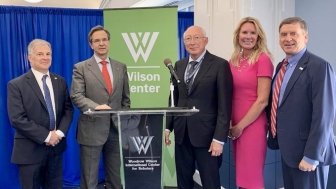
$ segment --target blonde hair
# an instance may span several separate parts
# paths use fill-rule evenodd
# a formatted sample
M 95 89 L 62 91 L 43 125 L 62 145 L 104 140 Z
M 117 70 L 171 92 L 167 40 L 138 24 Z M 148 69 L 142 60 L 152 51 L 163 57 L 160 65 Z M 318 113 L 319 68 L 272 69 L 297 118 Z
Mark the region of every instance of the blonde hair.
M 258 35 L 256 44 L 253 48 L 253 52 L 251 54 L 248 58 L 248 63 L 250 64 L 254 64 L 257 60 L 259 57 L 261 53 L 266 53 L 271 59 L 271 54 L 267 47 L 267 42 L 265 33 L 260 23 L 256 18 L 250 17 L 244 17 L 239 23 L 237 27 L 234 32 L 233 42 L 234 48 L 234 50 L 231 57 L 231 62 L 232 64 L 237 66 L 241 57 L 241 53 L 243 49 L 241 47 L 239 44 L 239 35 L 242 25 L 246 23 L 251 23 L 255 26 L 256 30 L 256 32 Z

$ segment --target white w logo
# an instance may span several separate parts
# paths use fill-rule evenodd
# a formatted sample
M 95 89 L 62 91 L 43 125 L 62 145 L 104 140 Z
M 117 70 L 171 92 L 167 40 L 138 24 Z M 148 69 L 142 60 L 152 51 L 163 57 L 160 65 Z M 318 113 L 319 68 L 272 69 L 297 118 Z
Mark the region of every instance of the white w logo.
M 146 154 L 149 147 L 153 138 L 155 137 L 153 136 L 140 136 L 136 137 L 129 137 L 133 140 L 132 141 L 138 152 L 140 155 L 141 151 L 143 151 L 145 155 Z
M 146 32 L 142 33 L 143 32 L 139 32 L 137 33 L 122 33 L 123 38 L 135 62 L 137 62 L 140 55 L 141 55 L 145 62 L 147 62 L 147 60 L 153 47 L 156 40 L 159 34 L 159 32 L 154 32 L 153 31 L 152 36 L 150 32 Z

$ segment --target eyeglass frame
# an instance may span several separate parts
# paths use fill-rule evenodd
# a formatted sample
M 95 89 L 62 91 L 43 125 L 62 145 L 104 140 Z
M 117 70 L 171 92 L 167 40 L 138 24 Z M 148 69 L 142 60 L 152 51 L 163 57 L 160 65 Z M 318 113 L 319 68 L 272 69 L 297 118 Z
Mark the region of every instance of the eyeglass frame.
M 196 35 L 194 36 L 189 35 L 187 36 L 183 39 L 185 43 L 189 43 L 193 41 L 198 42 L 202 41 L 201 40 L 201 39 L 206 38 L 208 37 Z

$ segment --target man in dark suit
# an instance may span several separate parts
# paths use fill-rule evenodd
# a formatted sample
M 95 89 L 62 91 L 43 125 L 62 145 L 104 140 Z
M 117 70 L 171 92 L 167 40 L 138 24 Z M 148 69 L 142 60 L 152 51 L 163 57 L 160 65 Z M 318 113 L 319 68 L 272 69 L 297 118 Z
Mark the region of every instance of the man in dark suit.
M 11 161 L 18 165 L 21 185 L 23 189 L 38 189 L 42 188 L 49 189 L 63 189 L 62 162 L 62 153 L 66 147 L 66 142 L 65 137 L 68 131 L 73 115 L 73 107 L 70 100 L 65 80 L 60 76 L 49 72 L 52 57 L 51 46 L 49 42 L 39 39 L 35 39 L 28 45 L 28 58 L 31 66 L 31 70 L 8 83 L 8 111 L 10 122 L 15 129 L 14 144 Z M 48 87 L 48 92 L 44 89 Z
M 334 139 L 333 126 L 335 118 L 335 103 L 336 101 L 335 74 L 330 64 L 321 58 L 306 50 L 306 45 L 308 41 L 308 29 L 305 21 L 298 17 L 292 17 L 284 20 L 280 23 L 279 30 L 279 43 L 286 55 L 285 61 L 278 65 L 273 84 L 271 115 L 271 133 L 269 137 L 269 141 L 277 141 L 281 153 L 284 184 L 285 189 L 319 189 L 326 188 L 329 169 L 329 166 L 336 163 L 335 143 Z M 283 75 L 281 83 L 278 88 L 276 83 L 282 75 Z M 284 74 L 281 74 L 281 68 L 284 68 Z M 277 87 L 279 92 L 276 95 Z M 277 98 L 278 103 L 275 102 Z
M 103 153 L 105 172 L 105 184 L 107 189 L 121 189 L 120 168 L 120 157 L 119 140 L 117 126 L 112 120 L 110 114 L 95 116 L 82 114 L 88 110 L 117 109 L 130 108 L 130 96 L 128 78 L 126 65 L 119 62 L 108 57 L 110 38 L 110 33 L 101 26 L 96 26 L 91 29 L 88 36 L 90 45 L 94 52 L 92 57 L 75 65 L 73 71 L 73 78 L 71 90 L 71 98 L 74 104 L 80 109 L 81 113 L 78 121 L 77 140 L 80 145 L 81 175 L 80 189 L 93 189 L 97 188 L 98 182 L 98 170 L 101 151 Z
M 183 117 L 174 117 L 167 122 L 167 129 L 165 133 L 165 140 L 166 144 L 170 144 L 169 136 L 171 131 L 174 130 L 175 138 L 175 155 L 177 179 L 178 188 L 189 189 L 193 189 L 193 175 L 195 171 L 195 162 L 200 174 L 202 184 L 204 189 L 216 189 L 220 188 L 219 170 L 222 159 L 223 146 L 227 139 L 230 125 L 232 96 L 232 77 L 229 65 L 227 61 L 208 52 L 205 48 L 208 42 L 205 31 L 200 26 L 191 26 L 184 32 L 184 42 L 186 49 L 190 56 L 175 63 L 175 68 L 177 75 L 181 80 L 179 84 L 174 80 L 174 92 L 175 106 L 180 107 L 198 108 L 201 111 L 191 116 Z

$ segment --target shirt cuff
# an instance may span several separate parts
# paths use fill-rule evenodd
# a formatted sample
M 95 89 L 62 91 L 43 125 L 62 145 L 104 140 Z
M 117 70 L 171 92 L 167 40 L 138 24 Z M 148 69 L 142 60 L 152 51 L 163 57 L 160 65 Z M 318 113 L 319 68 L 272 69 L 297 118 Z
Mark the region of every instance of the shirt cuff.
M 64 133 L 60 130 L 56 130 L 56 134 L 61 137 L 65 137 Z
M 213 141 L 223 145 L 226 144 L 224 142 L 214 139 L 213 140 Z
M 47 137 L 44 142 L 47 143 L 50 141 L 51 136 L 51 132 L 50 131 Z
M 310 164 L 314 166 L 317 166 L 319 163 L 319 161 L 311 159 L 305 156 L 304 155 L 303 160 Z

